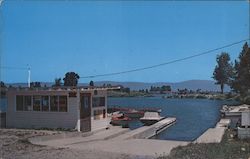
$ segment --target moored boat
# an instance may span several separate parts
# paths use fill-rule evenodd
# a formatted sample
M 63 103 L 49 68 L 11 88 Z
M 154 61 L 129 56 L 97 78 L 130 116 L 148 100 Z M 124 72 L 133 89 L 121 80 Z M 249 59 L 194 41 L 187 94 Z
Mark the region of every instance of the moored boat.
M 154 124 L 159 121 L 165 119 L 165 117 L 160 116 L 158 112 L 145 112 L 143 117 L 141 118 L 140 119 L 141 122 L 145 125 L 150 125 Z
M 142 111 L 138 111 L 134 109 L 124 112 L 124 114 L 126 117 L 133 118 L 138 118 L 138 119 L 144 116 L 144 112 Z
M 128 117 L 124 116 L 124 114 L 123 114 L 120 116 L 116 115 L 118 116 L 113 116 L 111 119 L 111 124 L 114 125 L 118 126 L 127 127 L 129 126 L 129 122 L 132 120 Z

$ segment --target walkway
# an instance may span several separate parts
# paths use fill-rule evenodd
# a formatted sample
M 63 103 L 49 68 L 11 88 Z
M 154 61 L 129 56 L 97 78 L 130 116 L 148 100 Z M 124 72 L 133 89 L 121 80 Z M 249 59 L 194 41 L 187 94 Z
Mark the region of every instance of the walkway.
M 47 140 L 46 138 L 40 137 L 40 139 L 33 138 L 29 140 L 34 144 L 44 145 L 62 148 L 69 148 L 81 150 L 87 150 L 99 152 L 109 152 L 113 153 L 126 154 L 135 156 L 139 156 L 152 158 L 163 154 L 168 155 L 172 149 L 178 146 L 183 146 L 188 144 L 190 142 L 174 141 L 163 140 L 147 139 L 136 139 L 132 138 L 128 139 L 133 131 L 132 131 L 118 127 L 111 127 L 110 129 L 101 131 L 89 136 L 83 137 L 79 136 L 62 138 L 59 139 L 57 138 L 53 140 Z M 148 129 L 145 126 L 144 129 Z
M 217 124 L 215 128 L 211 128 L 209 129 L 205 132 L 197 139 L 193 142 L 196 143 L 220 143 L 222 139 L 226 129 L 229 125 L 230 123 L 230 119 L 221 119 Z

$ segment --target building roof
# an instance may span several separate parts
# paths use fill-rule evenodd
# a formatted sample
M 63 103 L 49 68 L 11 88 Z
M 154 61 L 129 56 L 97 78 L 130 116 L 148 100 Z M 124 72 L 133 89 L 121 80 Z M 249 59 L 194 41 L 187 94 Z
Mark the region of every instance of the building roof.
M 105 87 L 101 87 L 89 86 L 71 87 L 61 86 L 59 87 L 40 87 L 36 88 L 20 87 L 15 87 L 9 88 L 6 90 L 11 91 L 75 91 L 79 90 L 81 91 L 98 90 L 117 90 L 121 88 L 119 86 Z

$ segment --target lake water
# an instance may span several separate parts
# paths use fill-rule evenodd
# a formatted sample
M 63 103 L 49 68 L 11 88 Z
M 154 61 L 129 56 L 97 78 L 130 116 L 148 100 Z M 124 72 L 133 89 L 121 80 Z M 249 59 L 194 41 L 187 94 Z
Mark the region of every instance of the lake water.
M 118 106 L 134 108 L 139 108 L 154 107 L 161 108 L 162 112 L 161 111 L 161 116 L 177 117 L 177 121 L 174 125 L 168 128 L 164 131 L 158 135 L 153 138 L 159 139 L 168 140 L 193 141 L 198 137 L 205 131 L 209 128 L 214 127 L 218 121 L 220 117 L 220 109 L 223 104 L 232 104 L 232 102 L 226 101 L 217 100 L 199 99 L 164 99 L 160 97 L 140 97 L 126 98 L 108 98 L 108 107 Z M 133 129 L 142 126 L 142 125 L 138 120 L 129 125 Z

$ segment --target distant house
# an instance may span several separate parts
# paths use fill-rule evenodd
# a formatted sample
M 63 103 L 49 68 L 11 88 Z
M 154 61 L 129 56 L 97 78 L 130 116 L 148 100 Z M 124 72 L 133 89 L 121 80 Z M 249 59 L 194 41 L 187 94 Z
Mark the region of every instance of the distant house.
M 109 123 L 107 116 L 107 88 L 68 88 L 62 89 L 50 89 L 44 90 L 38 89 L 34 90 L 28 89 L 16 89 L 8 90 L 7 95 L 6 127 L 11 128 L 55 128 L 74 129 L 85 132 L 91 131 L 95 131 L 101 129 L 107 128 Z

